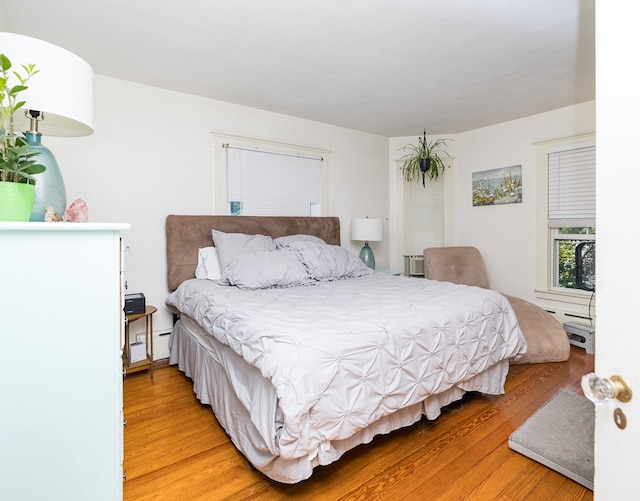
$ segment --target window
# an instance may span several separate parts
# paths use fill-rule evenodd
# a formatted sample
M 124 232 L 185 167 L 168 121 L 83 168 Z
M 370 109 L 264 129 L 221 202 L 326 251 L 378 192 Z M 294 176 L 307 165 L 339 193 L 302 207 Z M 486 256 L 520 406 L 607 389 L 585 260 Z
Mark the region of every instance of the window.
M 538 222 L 538 258 L 537 287 L 538 296 L 554 295 L 563 301 L 581 303 L 580 297 L 590 297 L 595 285 L 595 249 L 596 233 L 595 220 L 595 138 L 591 135 L 538 144 L 539 199 Z M 567 296 L 578 298 L 572 301 Z
M 326 172 L 328 151 L 318 150 L 231 136 L 215 135 L 214 162 L 216 189 L 216 212 L 220 214 L 243 215 L 296 216 L 319 216 L 327 213 L 326 200 Z
M 594 271 L 585 273 L 585 267 L 589 266 L 588 270 L 594 270 L 593 259 L 588 258 L 595 254 L 595 227 L 576 227 L 574 228 L 555 228 L 551 229 L 552 241 L 552 254 L 554 258 L 553 283 L 554 287 L 583 290 L 593 290 L 595 282 Z M 585 261 L 585 257 L 590 260 L 587 264 Z
M 575 250 L 584 248 L 585 243 L 595 243 L 595 146 L 590 144 L 574 146 L 569 149 L 561 149 L 548 152 L 548 225 L 550 230 L 553 265 L 552 284 L 555 288 L 582 289 L 578 276 L 578 258 Z

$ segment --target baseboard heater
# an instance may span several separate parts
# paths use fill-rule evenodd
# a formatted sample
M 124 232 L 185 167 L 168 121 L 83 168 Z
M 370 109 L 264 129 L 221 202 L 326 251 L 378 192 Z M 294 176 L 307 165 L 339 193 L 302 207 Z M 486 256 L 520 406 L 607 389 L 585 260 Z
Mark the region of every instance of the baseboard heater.
M 591 325 L 584 322 L 573 321 L 563 323 L 563 327 L 568 336 L 570 344 L 583 348 L 587 353 L 592 354 L 594 353 L 594 346 L 595 328 Z

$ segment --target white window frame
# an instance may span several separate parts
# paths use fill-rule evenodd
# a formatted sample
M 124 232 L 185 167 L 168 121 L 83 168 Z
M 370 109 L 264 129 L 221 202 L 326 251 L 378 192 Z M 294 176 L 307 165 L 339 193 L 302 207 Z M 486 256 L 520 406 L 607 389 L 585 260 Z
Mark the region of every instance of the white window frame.
M 227 146 L 246 149 L 253 149 L 275 153 L 321 158 L 321 201 L 320 216 L 330 215 L 328 200 L 328 158 L 331 152 L 327 150 L 270 141 L 220 133 L 212 133 L 214 148 L 214 206 L 216 214 L 228 214 L 229 202 L 227 192 L 227 175 L 226 150 Z
M 559 287 L 555 283 L 560 273 L 560 264 L 556 258 L 554 257 L 559 255 L 561 242 L 567 240 L 572 241 L 595 241 L 596 237 L 594 233 L 582 234 L 576 234 L 560 233 L 561 228 L 550 228 L 551 253 L 553 266 L 551 270 L 551 283 L 550 285 L 553 291 L 557 290 L 561 292 L 571 291 L 575 291 L 579 293 L 592 293 L 592 291 L 582 291 L 579 289 L 570 289 Z M 592 224 L 585 224 L 587 225 L 574 226 L 577 227 L 587 228 L 595 226 Z
M 595 145 L 595 133 L 589 133 L 560 139 L 535 143 L 537 151 L 537 203 L 536 266 L 536 287 L 535 292 L 537 298 L 553 302 L 564 303 L 588 307 L 593 303 L 593 292 L 576 289 L 559 288 L 554 286 L 554 260 L 555 230 L 549 227 L 548 208 L 549 154 L 554 151 L 577 149 L 589 145 Z M 561 237 L 566 238 L 567 234 Z

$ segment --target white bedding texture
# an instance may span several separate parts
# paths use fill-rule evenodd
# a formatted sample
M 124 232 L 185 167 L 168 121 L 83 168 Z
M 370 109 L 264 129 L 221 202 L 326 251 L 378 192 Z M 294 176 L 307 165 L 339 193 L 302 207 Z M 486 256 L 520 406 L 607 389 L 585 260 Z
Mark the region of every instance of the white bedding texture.
M 187 279 L 167 298 L 167 305 L 176 313 L 194 320 L 192 329 L 200 333 L 187 350 L 182 332 L 172 334 L 171 363 L 181 363 L 181 370 L 186 371 L 185 351 L 201 351 L 216 359 L 220 350 L 235 354 L 234 365 L 242 364 L 253 377 L 235 377 L 230 363 L 218 361 L 218 369 L 232 385 L 220 385 L 235 395 L 229 398 L 243 411 L 233 415 L 209 402 L 237 447 L 260 471 L 280 482 L 294 483 L 310 476 L 315 466 L 332 462 L 351 447 L 371 440 L 372 435 L 410 424 L 424 415 L 431 420 L 439 415 L 441 406 L 469 391 L 502 394 L 510 360 L 525 354 L 526 344 L 508 300 L 496 291 L 448 283 L 368 272 L 360 276 L 355 273 L 297 286 L 243 289 L 209 280 Z M 255 389 L 268 387 L 274 401 L 267 405 Z M 297 247 L 307 251 L 319 245 L 315 242 Z M 245 423 L 233 423 L 244 413 Z M 195 382 L 200 376 L 187 373 Z

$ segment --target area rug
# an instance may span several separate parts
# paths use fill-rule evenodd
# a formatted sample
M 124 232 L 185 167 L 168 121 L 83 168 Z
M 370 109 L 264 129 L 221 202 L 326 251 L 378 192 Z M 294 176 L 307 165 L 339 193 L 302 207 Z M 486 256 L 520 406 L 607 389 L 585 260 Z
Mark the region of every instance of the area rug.
M 508 443 L 511 449 L 552 469 L 590 489 L 593 490 L 594 461 L 594 429 L 595 415 L 594 404 L 583 396 L 561 389 L 555 396 L 546 403 L 510 436 Z

